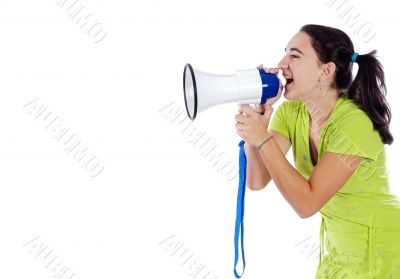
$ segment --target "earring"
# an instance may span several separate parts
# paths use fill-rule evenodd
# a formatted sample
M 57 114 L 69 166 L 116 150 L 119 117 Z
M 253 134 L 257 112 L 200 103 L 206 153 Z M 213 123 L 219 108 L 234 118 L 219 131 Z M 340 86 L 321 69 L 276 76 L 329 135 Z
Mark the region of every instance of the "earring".
M 328 90 L 327 86 L 322 86 L 322 84 L 320 80 L 319 85 L 320 94 L 323 98 L 324 97 L 327 95 L 328 91 Z

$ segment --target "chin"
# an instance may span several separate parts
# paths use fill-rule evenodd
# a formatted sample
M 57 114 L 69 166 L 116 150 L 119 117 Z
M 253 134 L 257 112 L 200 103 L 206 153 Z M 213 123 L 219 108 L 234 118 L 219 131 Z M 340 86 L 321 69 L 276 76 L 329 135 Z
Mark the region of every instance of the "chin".
M 297 95 L 293 93 L 296 93 L 292 90 L 287 91 L 285 88 L 283 95 L 286 99 L 291 100 L 291 99 L 295 99 L 295 95 Z
M 284 90 L 283 96 L 287 99 L 290 100 L 297 100 L 302 101 L 303 97 L 300 93 L 292 88 L 293 89 L 287 90 L 289 91 Z

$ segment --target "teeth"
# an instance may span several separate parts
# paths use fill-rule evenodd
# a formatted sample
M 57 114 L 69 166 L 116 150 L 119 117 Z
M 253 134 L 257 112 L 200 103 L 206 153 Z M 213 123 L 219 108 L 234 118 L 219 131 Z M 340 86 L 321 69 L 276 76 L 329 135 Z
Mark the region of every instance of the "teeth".
M 288 80 L 293 80 L 293 77 L 291 76 L 283 76 Z

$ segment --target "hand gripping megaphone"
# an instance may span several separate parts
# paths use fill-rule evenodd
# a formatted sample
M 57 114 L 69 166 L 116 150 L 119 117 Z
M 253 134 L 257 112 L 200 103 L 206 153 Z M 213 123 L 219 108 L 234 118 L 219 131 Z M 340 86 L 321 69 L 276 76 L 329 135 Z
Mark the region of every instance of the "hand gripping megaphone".
M 219 104 L 234 102 L 241 104 L 262 104 L 266 103 L 267 99 L 275 97 L 279 90 L 279 78 L 274 74 L 268 74 L 262 69 L 238 70 L 234 75 L 217 75 L 204 72 L 194 69 L 190 64 L 186 64 L 184 68 L 183 79 L 184 99 L 187 113 L 189 118 L 193 121 L 199 113 L 206 109 Z M 244 148 L 244 142 L 242 139 L 239 144 L 240 149 L 239 154 L 239 185 L 238 189 L 235 226 L 234 241 L 235 258 L 234 259 L 234 274 L 236 278 L 241 278 L 244 272 L 245 266 L 245 261 L 243 243 L 243 231 L 244 201 L 246 185 L 246 169 L 247 161 Z M 241 246 L 242 262 L 242 273 L 239 275 L 235 269 L 239 259 L 239 245 Z
M 183 79 L 184 100 L 188 117 L 192 120 L 196 119 L 197 114 L 210 107 L 220 104 L 235 102 L 239 104 L 264 104 L 268 99 L 276 96 L 279 89 L 279 80 L 276 75 L 267 73 L 262 69 L 237 70 L 234 75 L 217 75 L 204 72 L 194 69 L 189 63 L 184 66 Z

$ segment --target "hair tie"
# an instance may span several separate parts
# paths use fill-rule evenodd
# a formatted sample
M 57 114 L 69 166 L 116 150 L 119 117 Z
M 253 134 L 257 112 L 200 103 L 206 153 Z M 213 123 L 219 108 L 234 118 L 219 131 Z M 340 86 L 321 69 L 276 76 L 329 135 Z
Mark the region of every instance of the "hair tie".
M 355 52 L 354 53 L 351 58 L 351 62 L 355 62 L 357 57 L 359 53 Z

